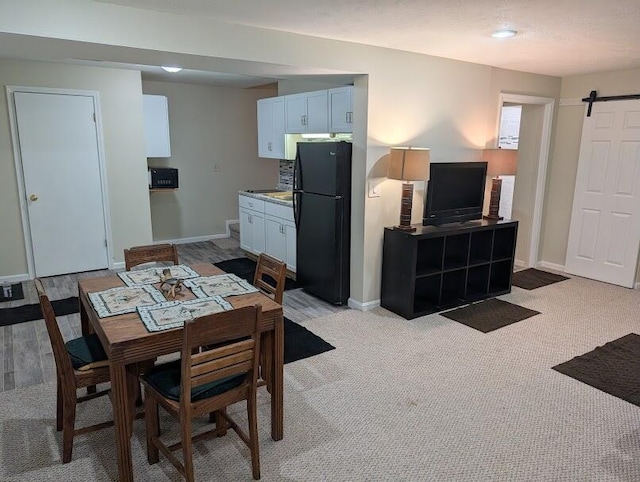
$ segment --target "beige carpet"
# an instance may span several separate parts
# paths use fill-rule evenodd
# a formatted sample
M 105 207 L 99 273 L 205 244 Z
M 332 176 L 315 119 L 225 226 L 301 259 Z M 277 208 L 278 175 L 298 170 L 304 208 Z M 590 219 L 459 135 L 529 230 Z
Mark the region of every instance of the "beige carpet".
M 262 481 L 346 481 L 383 480 L 406 481 L 640 481 L 640 408 L 599 391 L 551 369 L 555 365 L 633 331 L 640 334 L 640 292 L 577 278 L 531 291 L 516 289 L 502 299 L 542 312 L 537 316 L 485 334 L 436 314 L 408 321 L 381 309 L 366 313 L 351 310 L 303 323 L 337 349 L 285 366 L 285 439 L 274 443 L 269 436 L 269 407 L 267 395 L 261 394 L 259 409 Z M 73 463 L 60 464 L 60 436 L 54 429 L 54 386 L 46 384 L 0 394 L 0 418 L 2 422 L 0 481 L 78 481 L 115 479 L 116 465 L 112 429 L 76 438 Z M 232 432 L 228 436 L 196 445 L 196 479 L 206 481 L 252 480 L 248 452 Z M 147 466 L 144 445 L 144 422 L 136 420 L 133 447 L 136 481 L 177 481 L 181 479 L 165 459 L 155 466 Z M 109 400 L 101 399 L 81 406 L 80 420 L 110 418 Z

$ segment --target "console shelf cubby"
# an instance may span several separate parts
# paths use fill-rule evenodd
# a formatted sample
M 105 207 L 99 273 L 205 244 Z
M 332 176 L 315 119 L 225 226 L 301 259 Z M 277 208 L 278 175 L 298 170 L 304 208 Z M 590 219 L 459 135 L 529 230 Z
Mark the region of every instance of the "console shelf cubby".
M 416 232 L 407 232 L 385 227 L 382 278 L 381 306 L 409 319 L 496 296 L 510 292 L 518 225 L 517 221 L 504 220 L 498 221 L 479 220 L 440 226 L 416 226 Z

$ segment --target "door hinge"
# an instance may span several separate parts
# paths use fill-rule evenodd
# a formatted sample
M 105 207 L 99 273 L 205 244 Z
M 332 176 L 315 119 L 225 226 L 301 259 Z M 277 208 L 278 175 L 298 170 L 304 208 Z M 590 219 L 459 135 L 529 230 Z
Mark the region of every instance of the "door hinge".
M 93 121 L 95 124 L 96 122 L 96 116 L 95 111 L 92 115 Z

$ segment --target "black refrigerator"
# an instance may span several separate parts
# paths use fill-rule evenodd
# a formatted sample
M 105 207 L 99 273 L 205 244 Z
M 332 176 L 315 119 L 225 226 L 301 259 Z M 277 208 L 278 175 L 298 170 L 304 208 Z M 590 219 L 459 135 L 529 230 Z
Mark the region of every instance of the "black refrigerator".
M 298 142 L 294 168 L 293 191 L 294 216 L 297 230 L 297 258 L 296 279 L 298 284 L 311 294 L 337 305 L 346 304 L 350 293 L 350 234 L 351 212 L 351 161 L 352 145 L 348 142 Z

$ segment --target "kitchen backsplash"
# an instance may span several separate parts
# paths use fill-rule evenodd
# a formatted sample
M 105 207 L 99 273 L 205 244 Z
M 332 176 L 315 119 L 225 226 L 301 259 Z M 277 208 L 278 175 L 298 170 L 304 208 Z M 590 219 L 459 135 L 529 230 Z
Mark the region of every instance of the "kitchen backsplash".
M 279 160 L 279 174 L 278 189 L 291 191 L 293 188 L 293 175 L 294 161 L 286 160 Z

